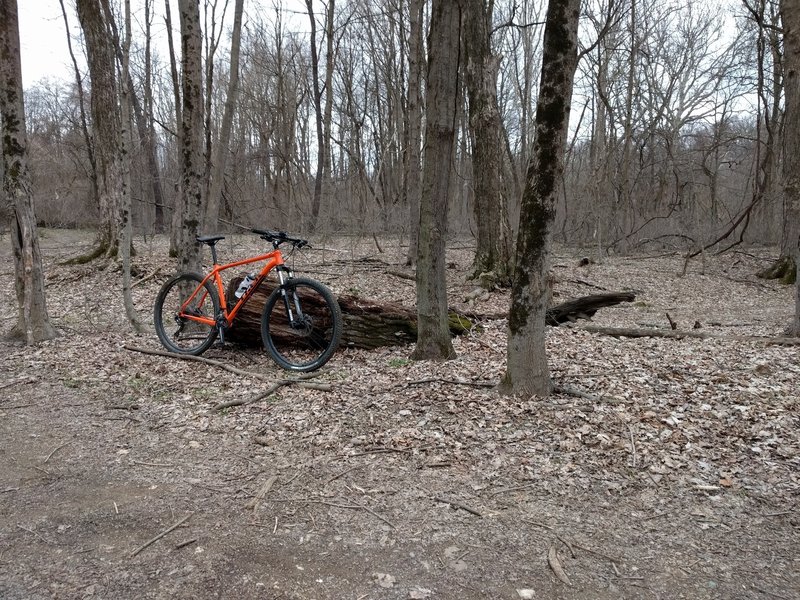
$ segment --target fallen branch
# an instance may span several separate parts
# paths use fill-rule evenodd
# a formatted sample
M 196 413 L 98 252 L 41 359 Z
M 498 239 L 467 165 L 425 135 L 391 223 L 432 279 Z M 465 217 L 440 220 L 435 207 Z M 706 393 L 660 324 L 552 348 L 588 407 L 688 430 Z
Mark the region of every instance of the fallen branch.
M 454 385 L 461 385 L 482 388 L 493 388 L 497 386 L 498 382 L 480 382 L 463 380 L 439 378 L 427 378 L 423 379 L 406 382 L 400 385 L 408 386 L 419 385 L 430 383 L 442 383 Z
M 255 395 L 249 398 L 237 398 L 214 405 L 213 410 L 220 410 L 231 407 L 250 404 L 261 400 L 270 396 L 281 387 L 289 385 L 296 385 L 300 387 L 322 391 L 330 391 L 334 388 L 328 384 L 310 383 L 303 381 L 319 375 L 317 374 L 306 374 L 293 378 L 280 380 L 272 383 L 266 390 Z
M 153 278 L 160 273 L 160 267 L 157 267 L 153 272 L 146 276 L 132 283 L 130 287 L 132 288 L 136 287 Z
M 174 524 L 147 542 L 132 552 L 129 556 L 130 559 L 134 557 L 149 546 L 161 539 L 177 528 L 181 525 L 191 517 L 193 513 L 190 513 L 184 517 Z
M 668 338 L 681 340 L 685 338 L 710 339 L 725 341 L 762 343 L 767 345 L 800 346 L 800 337 L 786 337 L 780 336 L 776 337 L 756 336 L 728 336 L 705 332 L 656 329 L 619 328 L 612 327 L 584 326 L 579 328 L 584 331 L 617 337 L 638 338 Z
M 245 377 L 252 377 L 264 380 L 270 380 L 269 376 L 258 373 L 246 371 L 231 366 L 223 362 L 198 356 L 190 355 L 183 355 L 164 351 L 148 349 L 134 346 L 124 345 L 123 348 L 127 350 L 155 356 L 159 356 L 207 364 L 217 367 L 237 375 Z
M 468 506 L 458 502 L 437 496 L 433 498 L 436 501 L 443 503 L 448 504 L 455 508 L 460 509 L 482 518 L 483 516 L 481 512 Z

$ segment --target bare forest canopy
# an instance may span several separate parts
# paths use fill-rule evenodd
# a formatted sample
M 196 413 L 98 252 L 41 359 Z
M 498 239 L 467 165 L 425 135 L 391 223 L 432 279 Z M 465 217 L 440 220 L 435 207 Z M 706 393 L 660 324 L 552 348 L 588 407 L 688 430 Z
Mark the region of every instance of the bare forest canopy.
M 657 243 L 695 249 L 712 243 L 727 232 L 750 243 L 780 243 L 783 219 L 779 172 L 782 116 L 781 43 L 777 5 L 766 1 L 757 6 L 691 0 L 687 2 L 593 0 L 583 4 L 580 33 L 581 54 L 576 81 L 566 168 L 554 231 L 557 241 L 623 251 Z M 409 153 L 410 4 L 405 0 L 317 2 L 311 0 L 270 7 L 271 3 L 247 3 L 242 28 L 239 91 L 232 122 L 219 216 L 226 221 L 298 231 L 313 227 L 335 233 L 410 232 Z M 45 226 L 90 228 L 100 219 L 91 180 L 91 88 L 75 13 L 65 3 L 78 73 L 56 81 L 43 81 L 25 91 L 37 220 Z M 166 230 L 178 195 L 180 163 L 175 87 L 162 6 L 149 0 L 134 7 L 131 65 L 134 117 L 133 220 L 138 234 Z M 514 224 L 532 143 L 545 1 L 498 0 L 494 5 L 491 49 L 497 70 L 496 91 L 502 122 L 503 167 L 499 184 Z M 204 26 L 205 146 L 206 172 L 210 178 L 228 90 L 232 2 L 200 3 Z M 468 95 L 461 93 L 457 116 L 456 186 L 450 199 L 450 233 L 475 232 Z M 313 207 L 319 169 L 323 172 L 320 205 Z M 180 52 L 177 16 L 173 11 L 174 49 Z M 429 16 L 423 4 L 423 32 Z

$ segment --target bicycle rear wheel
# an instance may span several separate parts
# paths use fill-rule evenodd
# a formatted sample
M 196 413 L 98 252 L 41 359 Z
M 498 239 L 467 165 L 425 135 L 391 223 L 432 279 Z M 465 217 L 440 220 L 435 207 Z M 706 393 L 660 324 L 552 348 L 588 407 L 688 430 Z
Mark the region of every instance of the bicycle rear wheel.
M 306 372 L 318 369 L 329 360 L 339 345 L 342 328 L 341 312 L 338 303 L 328 288 L 319 282 L 304 278 L 293 278 L 272 292 L 266 303 L 262 316 L 262 338 L 266 349 L 278 365 L 287 370 Z
M 161 289 L 154 304 L 154 324 L 157 335 L 163 346 L 172 352 L 180 354 L 200 355 L 212 345 L 219 333 L 216 326 L 194 320 L 193 316 L 214 320 L 219 312 L 219 302 L 216 292 L 209 281 L 202 287 L 203 277 L 197 273 L 182 273 L 169 280 Z M 188 304 L 184 305 L 197 289 L 197 292 Z

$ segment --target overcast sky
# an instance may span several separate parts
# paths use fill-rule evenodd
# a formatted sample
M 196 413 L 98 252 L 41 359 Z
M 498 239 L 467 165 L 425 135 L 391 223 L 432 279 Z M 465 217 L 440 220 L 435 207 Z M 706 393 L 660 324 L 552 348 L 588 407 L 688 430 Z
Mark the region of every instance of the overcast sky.
M 18 2 L 23 83 L 26 89 L 45 77 L 67 78 L 70 71 L 70 63 L 62 14 L 58 0 L 25 0 Z

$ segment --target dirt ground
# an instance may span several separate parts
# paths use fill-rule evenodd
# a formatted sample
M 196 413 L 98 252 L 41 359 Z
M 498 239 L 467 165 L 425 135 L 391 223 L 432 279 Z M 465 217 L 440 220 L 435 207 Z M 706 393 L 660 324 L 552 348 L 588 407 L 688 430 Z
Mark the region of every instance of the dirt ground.
M 753 276 L 775 253 L 750 249 L 690 262 L 684 276 L 682 256 L 660 250 L 579 266 L 580 250 L 558 249 L 555 265 L 555 302 L 604 290 L 636 290 L 636 302 L 599 311 L 594 325 L 670 329 L 666 313 L 683 329 L 715 334 L 712 339 L 619 339 L 584 331 L 585 321 L 549 331 L 550 364 L 559 392 L 547 399 L 501 397 L 488 386 L 503 374 L 506 321 L 486 319 L 479 331 L 455 340 L 458 359 L 443 364 L 411 363 L 409 346 L 369 351 L 342 348 L 314 381 L 330 385 L 330 392 L 290 385 L 257 402 L 218 411 L 214 405 L 235 398 L 251 398 L 285 376 L 262 350 L 225 345 L 204 355 L 247 373 L 237 375 L 214 365 L 149 355 L 128 348 L 160 349 L 154 333 L 132 334 L 123 317 L 119 271 L 113 265 L 59 266 L 59 261 L 91 247 L 88 232 L 43 230 L 49 311 L 61 337 L 31 348 L 3 342 L 0 364 L 0 599 L 54 598 L 491 599 L 717 598 L 800 599 L 800 347 L 769 344 L 742 336 L 779 336 L 791 319 L 792 290 Z M 380 254 L 373 240 L 326 239 L 295 260 L 297 269 L 328 283 L 334 291 L 413 304 L 413 282 L 393 275 L 403 251 L 394 240 L 383 240 Z M 157 290 L 173 270 L 163 239 L 137 239 L 135 303 L 148 323 Z M 508 293 L 494 292 L 465 303 L 475 286 L 465 280 L 471 256 L 468 244 L 455 243 L 448 255 L 451 305 L 494 316 L 507 309 Z M 0 239 L 4 267 L 2 333 L 12 328 L 16 308 L 8 235 Z M 225 261 L 257 249 L 256 236 L 236 236 L 219 247 Z

